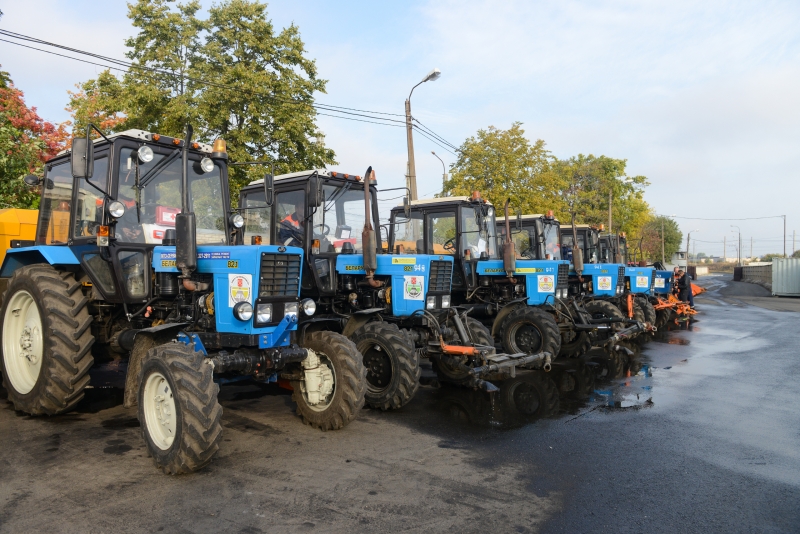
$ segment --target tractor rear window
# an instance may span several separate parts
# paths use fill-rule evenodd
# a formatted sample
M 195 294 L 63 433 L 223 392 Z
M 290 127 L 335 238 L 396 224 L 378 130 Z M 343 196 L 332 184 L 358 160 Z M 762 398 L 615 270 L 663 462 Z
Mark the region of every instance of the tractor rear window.
M 44 184 L 44 193 L 40 208 L 40 217 L 38 228 L 37 242 L 41 244 L 54 244 L 67 243 L 69 234 L 69 228 L 73 183 L 69 161 L 65 161 L 49 168 L 46 174 Z

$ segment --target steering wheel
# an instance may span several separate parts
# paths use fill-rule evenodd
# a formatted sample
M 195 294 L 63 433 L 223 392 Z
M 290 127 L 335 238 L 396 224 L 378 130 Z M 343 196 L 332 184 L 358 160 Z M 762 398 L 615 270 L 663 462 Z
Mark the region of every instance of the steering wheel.
M 443 246 L 444 250 L 449 251 L 455 251 L 456 248 L 455 243 L 455 237 L 453 237 L 444 242 Z
M 532 254 L 532 249 L 529 247 L 520 252 L 520 256 L 530 258 L 528 259 L 533 259 Z

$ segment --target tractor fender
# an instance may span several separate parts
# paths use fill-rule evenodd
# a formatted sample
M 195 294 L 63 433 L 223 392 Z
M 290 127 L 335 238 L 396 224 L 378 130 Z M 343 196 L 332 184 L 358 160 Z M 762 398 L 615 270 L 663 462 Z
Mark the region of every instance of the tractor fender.
M 123 407 L 128 408 L 136 406 L 138 403 L 137 399 L 139 384 L 139 375 L 143 358 L 151 348 L 164 343 L 171 338 L 175 337 L 180 330 L 189 323 L 170 323 L 136 331 L 134 335 L 133 344 L 133 348 L 130 354 L 127 369 L 124 396 Z
M 80 262 L 71 249 L 66 246 L 48 245 L 37 245 L 37 246 L 9 249 L 7 252 L 0 269 L 0 277 L 5 278 L 11 277 L 14 272 L 22 267 L 38 263 L 46 263 L 54 266 L 67 265 L 79 265 Z
M 365 310 L 361 310 L 353 313 L 345 326 L 343 330 L 342 335 L 349 338 L 353 333 L 370 321 L 379 313 L 385 310 L 382 308 L 373 308 Z
M 516 309 L 526 305 L 527 297 L 521 299 L 517 299 L 510 302 L 499 311 L 493 323 L 491 333 L 493 338 L 494 337 L 499 334 L 500 326 L 505 318 Z

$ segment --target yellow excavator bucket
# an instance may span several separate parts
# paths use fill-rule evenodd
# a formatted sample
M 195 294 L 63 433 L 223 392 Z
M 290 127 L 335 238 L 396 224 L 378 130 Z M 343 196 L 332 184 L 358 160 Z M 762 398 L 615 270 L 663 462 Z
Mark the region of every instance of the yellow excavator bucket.
M 4 259 L 7 249 L 11 248 L 11 240 L 35 240 L 38 217 L 38 210 L 14 209 L 2 209 L 0 212 L 0 265 Z

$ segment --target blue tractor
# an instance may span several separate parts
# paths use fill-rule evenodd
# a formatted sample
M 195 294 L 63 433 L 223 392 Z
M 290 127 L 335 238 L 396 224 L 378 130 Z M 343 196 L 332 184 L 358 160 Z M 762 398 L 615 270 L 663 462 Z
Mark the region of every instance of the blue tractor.
M 73 139 L 72 148 L 48 162 L 43 178 L 28 176 L 26 182 L 42 189 L 36 240 L 10 248 L 0 269 L 5 288 L 2 299 L 2 382 L 15 409 L 33 415 L 54 415 L 69 411 L 81 401 L 93 366 L 111 358 L 127 360 L 124 407 L 137 406 L 144 442 L 157 467 L 169 474 L 192 472 L 208 464 L 220 446 L 222 431 L 217 381 L 244 376 L 263 381 L 285 380 L 292 387 L 298 415 L 308 424 L 323 430 L 340 429 L 356 417 L 364 403 L 366 371 L 354 343 L 339 334 L 320 330 L 297 340 L 298 317 L 313 313 L 314 302 L 299 298 L 303 249 L 265 241 L 254 247 L 240 247 L 235 238 L 244 218 L 229 208 L 228 163 L 225 142 L 219 138 L 211 146 L 193 141 L 190 125 L 183 140 L 135 129 L 106 136 L 90 125 L 85 137 Z M 90 140 L 91 128 L 101 134 L 98 140 Z
M 454 304 L 467 311 L 485 326 L 487 341 L 498 338 L 507 354 L 546 354 L 547 363 L 558 355 L 562 343 L 554 308 L 557 298 L 567 293 L 567 263 L 562 261 L 530 259 L 517 259 L 513 241 L 504 244 L 502 253 L 498 250 L 497 227 L 494 207 L 476 192 L 470 197 L 450 197 L 411 201 L 409 205 L 399 206 L 392 209 L 389 241 L 390 247 L 452 258 L 454 263 L 452 298 Z
M 633 316 L 650 325 L 656 325 L 656 311 L 651 301 L 653 297 L 656 276 L 654 267 L 630 261 L 628 253 L 627 240 L 625 233 L 614 234 L 602 233 L 599 237 L 599 263 L 613 263 L 625 265 L 624 288 L 624 294 L 616 299 L 618 306 L 624 311 L 629 310 L 629 316 Z M 647 339 L 641 335 L 640 339 Z
M 450 253 L 427 252 L 415 247 L 383 247 L 377 205 L 377 184 L 371 167 L 364 176 L 320 169 L 267 177 L 275 192 L 274 201 L 265 197 L 260 179 L 241 190 L 240 209 L 245 219 L 243 238 L 245 242 L 257 242 L 267 235 L 287 246 L 292 245 L 304 248 L 302 296 L 313 299 L 318 309 L 313 317 L 302 318 L 299 326 L 301 337 L 327 330 L 340 332 L 352 340 L 362 354 L 367 371 L 366 404 L 380 410 L 398 409 L 408 403 L 419 387 L 420 358 L 429 358 L 441 377 L 458 384 L 492 390 L 495 386 L 486 381 L 510 366 L 541 360 L 526 353 L 513 356 L 496 353 L 490 335 L 482 324 L 451 305 L 451 287 L 454 263 Z

